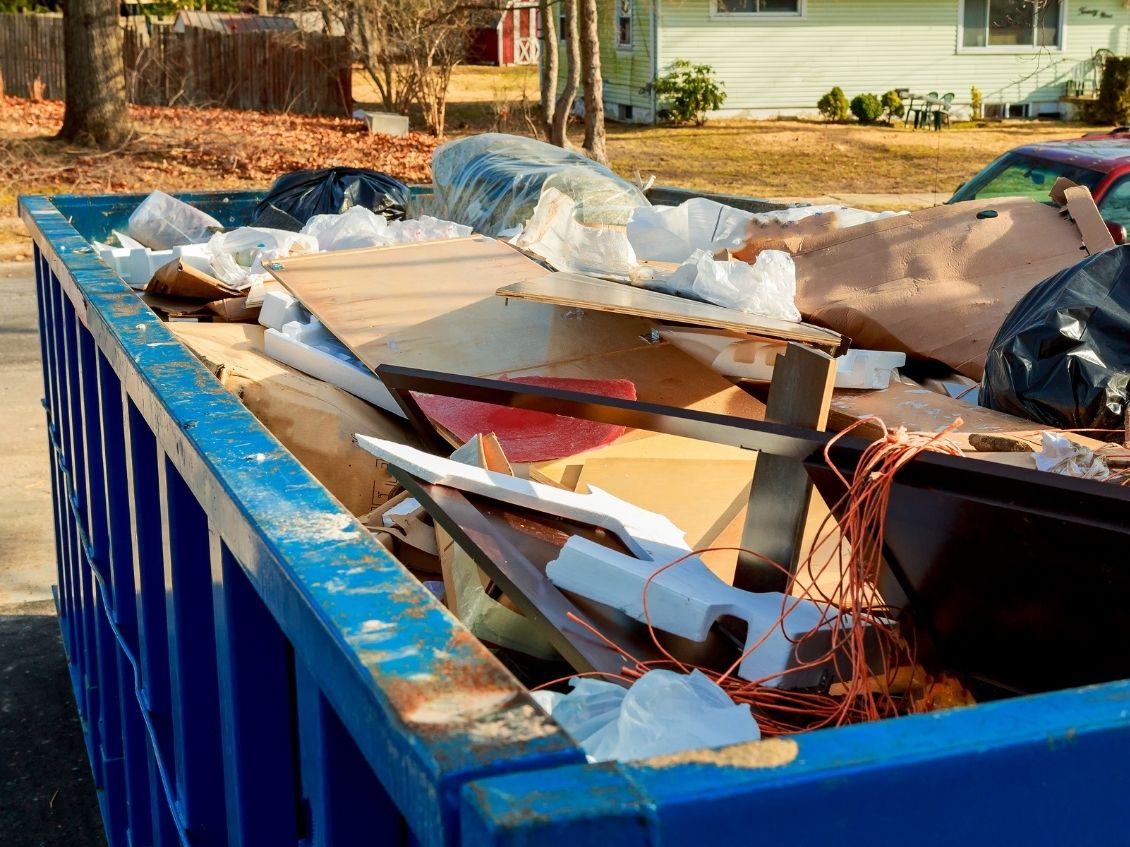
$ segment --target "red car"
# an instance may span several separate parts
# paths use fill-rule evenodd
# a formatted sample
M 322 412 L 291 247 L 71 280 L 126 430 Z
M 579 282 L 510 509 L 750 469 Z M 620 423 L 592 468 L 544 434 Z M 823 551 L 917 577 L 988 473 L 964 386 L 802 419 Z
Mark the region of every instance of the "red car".
M 1078 139 L 1036 143 L 1019 147 L 1000 156 L 958 189 L 948 202 L 1010 196 L 1028 196 L 1040 201 L 1047 201 L 1049 191 L 1057 178 L 1063 176 L 1090 189 L 1100 211 L 1118 242 L 1125 242 L 1130 224 L 1130 127 L 1118 127 L 1109 133 L 1086 135 Z

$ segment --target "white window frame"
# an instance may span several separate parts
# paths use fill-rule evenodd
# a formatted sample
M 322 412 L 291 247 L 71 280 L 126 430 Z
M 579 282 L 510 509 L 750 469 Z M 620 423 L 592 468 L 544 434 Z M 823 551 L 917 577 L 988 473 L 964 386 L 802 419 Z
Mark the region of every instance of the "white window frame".
M 620 13 L 620 4 L 622 0 L 614 0 L 615 49 L 618 51 L 631 52 L 635 46 L 635 18 L 636 4 L 635 0 L 628 0 L 629 10 L 629 15 L 628 13 L 630 38 L 628 42 L 624 43 L 620 41 L 620 20 L 625 16 Z
M 1052 53 L 1062 53 L 1066 51 L 1067 27 L 1067 11 L 1070 0 L 1060 0 L 1060 13 L 1058 25 L 1059 45 L 989 45 L 978 47 L 964 45 L 965 0 L 959 0 L 958 6 L 956 51 L 959 55 L 963 53 L 978 54 L 1032 54 L 1046 51 Z
M 720 10 L 718 0 L 709 0 L 710 18 L 720 20 L 769 21 L 794 21 L 807 19 L 807 0 L 797 0 L 797 12 L 728 12 Z

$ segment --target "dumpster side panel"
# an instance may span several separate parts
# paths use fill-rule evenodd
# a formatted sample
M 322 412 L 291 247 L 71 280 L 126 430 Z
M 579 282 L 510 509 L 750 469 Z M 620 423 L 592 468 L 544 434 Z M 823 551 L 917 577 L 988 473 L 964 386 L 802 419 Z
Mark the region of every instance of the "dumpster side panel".
M 1122 682 L 806 734 L 716 750 L 695 751 L 632 764 L 568 767 L 539 775 L 535 786 L 518 774 L 473 782 L 464 789 L 463 833 L 466 846 L 604 844 L 606 833 L 613 833 L 619 847 L 738 843 L 751 840 L 774 845 L 841 844 L 867 833 L 888 837 L 895 833 L 925 847 L 965 844 L 1111 844 L 1125 840 L 1125 798 L 1130 790 L 1130 770 L 1122 764 L 1130 754 L 1130 682 Z
M 579 751 L 532 703 L 520 685 L 300 466 L 170 333 L 94 252 L 58 209 L 44 198 L 21 198 L 21 212 L 36 242 L 37 283 L 58 547 L 58 605 L 67 656 L 110 844 L 453 844 L 458 834 L 459 792 L 466 782 L 484 775 L 581 761 Z M 71 217 L 85 227 L 119 227 L 128 206 L 116 199 L 66 199 Z M 236 196 L 232 207 L 249 208 L 249 198 Z

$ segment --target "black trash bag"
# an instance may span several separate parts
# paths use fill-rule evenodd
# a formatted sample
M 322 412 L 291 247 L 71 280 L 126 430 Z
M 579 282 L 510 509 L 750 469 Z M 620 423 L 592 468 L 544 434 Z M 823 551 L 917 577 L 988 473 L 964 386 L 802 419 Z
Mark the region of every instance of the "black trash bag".
M 322 169 L 294 171 L 277 178 L 265 198 L 257 205 L 253 226 L 299 231 L 311 217 L 320 214 L 339 214 L 354 206 L 362 206 L 390 220 L 403 220 L 409 196 L 409 188 L 389 175 L 367 169 L 350 167 L 334 167 Z
M 1121 430 L 1130 376 L 1130 245 L 1122 245 L 1089 257 L 1038 284 L 1012 310 L 992 343 L 980 391 L 980 405 L 1059 428 L 1096 428 Z

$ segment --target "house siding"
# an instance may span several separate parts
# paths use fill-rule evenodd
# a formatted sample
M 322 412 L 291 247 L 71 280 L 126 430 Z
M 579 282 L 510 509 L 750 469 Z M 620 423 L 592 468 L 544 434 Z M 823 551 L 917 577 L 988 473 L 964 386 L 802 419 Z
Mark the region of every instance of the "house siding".
M 636 0 L 637 32 L 633 51 L 616 51 L 613 3 L 601 2 L 602 59 L 608 102 L 650 106 L 650 96 L 637 93 L 651 78 L 653 49 L 659 71 L 678 58 L 712 65 L 728 94 L 723 114 L 758 116 L 795 115 L 814 112 L 817 99 L 837 84 L 851 97 L 862 92 L 882 93 L 893 88 L 956 93 L 956 103 L 968 103 L 972 85 L 981 89 L 986 104 L 1032 102 L 1054 106 L 1068 81 L 1078 78 L 1094 52 L 1102 47 L 1121 54 L 1130 51 L 1130 14 L 1122 0 L 1065 0 L 1063 49 L 1012 53 L 971 52 L 958 49 L 960 0 L 806 0 L 804 18 L 755 19 L 711 16 L 711 0 Z M 653 2 L 658 22 L 657 40 L 650 40 Z
M 634 0 L 632 12 L 633 24 L 633 44 L 631 48 L 617 48 L 617 0 L 598 0 L 598 13 L 604 98 L 607 115 L 611 120 L 629 120 L 635 122 L 649 122 L 653 120 L 653 96 L 644 90 L 652 80 L 655 66 L 654 55 L 655 43 L 653 21 L 654 0 Z M 563 41 L 559 46 L 560 50 L 558 91 L 563 83 L 566 71 Z M 577 104 L 581 99 L 583 83 L 578 89 Z M 626 117 L 625 106 L 631 107 L 631 118 Z

